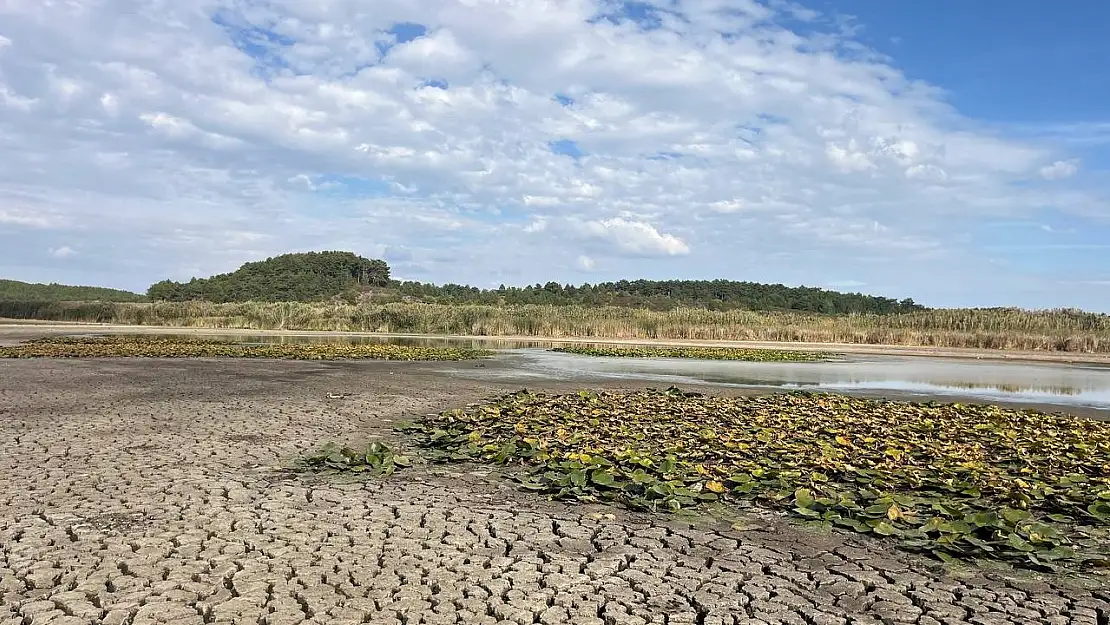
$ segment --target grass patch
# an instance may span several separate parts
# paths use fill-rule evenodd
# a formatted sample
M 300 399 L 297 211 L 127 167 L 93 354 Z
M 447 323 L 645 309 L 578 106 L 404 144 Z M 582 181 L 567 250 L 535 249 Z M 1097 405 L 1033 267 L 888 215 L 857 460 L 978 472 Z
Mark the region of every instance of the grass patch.
M 461 348 L 362 343 L 297 343 L 247 344 L 223 340 L 187 338 L 166 338 L 139 336 L 105 336 L 101 337 L 56 337 L 36 340 L 9 347 L 0 347 L 0 358 L 83 358 L 116 357 L 177 358 L 256 358 L 302 360 L 333 360 L 366 359 L 420 361 L 453 361 L 474 359 L 493 355 L 493 351 Z
M 764 362 L 816 362 L 828 360 L 839 354 L 763 349 L 696 347 L 661 347 L 577 345 L 555 348 L 549 351 L 599 357 L 652 358 L 672 358 Z
M 407 427 L 433 460 L 519 463 L 531 468 L 520 479 L 525 487 L 560 499 L 617 502 L 636 509 L 677 511 L 714 502 L 752 503 L 780 510 L 814 523 L 896 539 L 902 548 L 944 559 L 987 557 L 1045 570 L 1063 563 L 1085 567 L 1110 567 L 1110 423 L 993 406 L 877 401 L 830 394 L 795 393 L 735 398 L 707 396 L 673 389 L 665 391 L 547 395 L 521 391 L 489 403 L 429 416 Z

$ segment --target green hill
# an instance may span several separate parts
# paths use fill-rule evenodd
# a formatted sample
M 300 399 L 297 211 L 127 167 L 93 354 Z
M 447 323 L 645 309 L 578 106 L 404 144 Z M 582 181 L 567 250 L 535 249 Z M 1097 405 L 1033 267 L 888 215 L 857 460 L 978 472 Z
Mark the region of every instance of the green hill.
M 404 300 L 450 304 L 531 304 L 617 306 L 658 310 L 691 307 L 719 310 L 740 309 L 763 311 L 789 311 L 841 314 L 864 313 L 893 314 L 926 310 L 909 298 L 901 300 L 857 293 L 843 293 L 816 288 L 724 280 L 625 280 L 576 286 L 553 283 L 485 289 L 463 285 L 392 281 L 386 261 L 366 259 L 349 252 L 329 251 L 280 255 L 263 261 L 246 263 L 237 271 L 182 283 L 164 280 L 151 286 L 147 294 L 152 301 L 204 300 L 214 302 L 259 301 L 319 301 L 339 297 L 352 300 L 372 289 L 376 300 L 389 301 Z
M 49 284 L 29 283 L 11 280 L 0 280 L 0 301 L 94 301 L 117 302 L 139 302 L 147 300 L 144 296 L 127 291 L 100 287 L 62 285 L 53 283 Z
M 348 252 L 326 251 L 279 255 L 262 261 L 246 263 L 233 272 L 202 279 L 196 278 L 184 283 L 165 280 L 151 286 L 146 293 L 151 300 L 177 301 L 200 300 L 216 302 L 263 301 L 317 301 L 355 294 L 368 288 L 390 285 L 389 268 L 385 261 L 367 259 Z

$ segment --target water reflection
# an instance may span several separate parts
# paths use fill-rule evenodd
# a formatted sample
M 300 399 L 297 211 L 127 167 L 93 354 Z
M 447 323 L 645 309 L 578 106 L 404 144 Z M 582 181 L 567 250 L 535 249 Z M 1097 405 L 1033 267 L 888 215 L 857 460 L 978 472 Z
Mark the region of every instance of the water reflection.
M 991 401 L 1024 402 L 1064 406 L 1085 406 L 1110 410 L 1110 368 L 1103 367 L 1047 363 L 1006 362 L 916 357 L 850 356 L 835 361 L 807 363 L 716 361 L 677 359 L 599 358 L 551 352 L 547 348 L 564 344 L 558 341 L 427 337 L 205 334 L 202 336 L 247 343 L 390 343 L 406 345 L 466 347 L 502 350 L 505 367 L 450 369 L 454 375 L 514 379 L 582 380 L 599 379 L 631 379 L 673 384 L 709 383 L 723 385 L 838 391 L 857 391 L 944 398 L 971 397 Z M 198 336 L 184 333 L 161 336 Z
M 996 401 L 1027 402 L 1055 405 L 1080 405 L 1110 410 L 1110 369 L 1061 364 L 978 361 L 916 357 L 848 357 L 840 361 L 808 363 L 709 361 L 677 359 L 641 359 L 585 357 L 533 349 L 512 351 L 513 367 L 481 374 L 532 377 L 569 380 L 584 378 L 640 379 L 679 384 L 701 383 L 811 390 L 889 392 L 905 395 L 951 397 L 971 397 Z

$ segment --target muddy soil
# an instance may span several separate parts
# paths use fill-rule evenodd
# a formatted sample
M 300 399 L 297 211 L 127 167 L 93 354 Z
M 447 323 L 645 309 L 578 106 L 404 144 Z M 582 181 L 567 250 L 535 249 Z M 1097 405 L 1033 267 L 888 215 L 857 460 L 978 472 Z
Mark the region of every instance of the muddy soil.
M 105 360 L 91 361 L 0 361 L 0 625 L 57 624 L 241 623 L 279 625 L 300 623 L 643 624 L 1033 623 L 1107 625 L 1110 621 L 1110 583 L 1104 578 L 1041 576 L 999 568 L 943 567 L 862 537 L 806 531 L 772 514 L 746 513 L 729 519 L 642 515 L 608 507 L 561 504 L 518 491 L 499 474 L 479 466 L 417 466 L 385 479 L 362 480 L 295 476 L 276 469 L 326 441 L 353 442 L 392 435 L 394 422 L 519 389 L 521 384 L 467 380 L 448 373 L 475 363 L 337 363 L 209 360 Z

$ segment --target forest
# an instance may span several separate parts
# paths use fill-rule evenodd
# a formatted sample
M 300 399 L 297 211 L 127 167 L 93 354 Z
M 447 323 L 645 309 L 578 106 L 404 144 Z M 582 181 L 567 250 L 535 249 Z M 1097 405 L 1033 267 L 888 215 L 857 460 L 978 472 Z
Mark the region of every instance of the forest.
M 775 310 L 838 314 L 860 313 L 891 314 L 926 310 L 911 299 L 896 299 L 859 294 L 847 294 L 810 287 L 792 287 L 725 280 L 628 280 L 576 286 L 554 282 L 518 287 L 490 289 L 454 284 L 438 285 L 418 282 L 390 280 L 390 267 L 385 261 L 368 259 L 349 252 L 311 252 L 284 255 L 246 264 L 234 272 L 182 283 L 165 280 L 152 285 L 147 294 L 151 301 L 207 301 L 216 303 L 254 301 L 264 302 L 341 300 L 351 302 L 369 299 L 378 302 L 401 301 L 445 304 L 614 306 L 661 310 L 689 307 L 717 310 L 741 309 L 770 311 Z
M 390 267 L 384 260 L 369 259 L 347 251 L 327 251 L 285 254 L 246 264 L 232 272 L 180 282 L 165 279 L 150 286 L 145 296 L 111 289 L 0 281 L 0 300 L 31 302 L 72 301 L 137 302 L 304 302 L 389 303 L 393 302 L 503 306 L 536 305 L 632 308 L 659 311 L 687 308 L 714 310 L 790 311 L 831 315 L 856 314 L 900 314 L 928 310 L 910 298 L 900 299 L 854 293 L 844 293 L 812 287 L 725 280 L 629 280 L 576 285 L 553 282 L 524 286 L 504 286 L 492 290 L 457 284 L 437 284 L 392 280 Z
M 100 287 L 82 286 L 70 286 L 58 284 L 36 284 L 17 281 L 0 279 L 0 301 L 92 301 L 115 302 L 139 302 L 147 300 L 143 295 L 121 290 Z
M 197 278 L 183 283 L 166 280 L 153 284 L 147 291 L 148 298 L 154 301 L 187 301 L 200 300 L 218 303 L 253 301 L 271 302 L 282 301 L 318 301 L 340 297 L 355 297 L 362 291 L 375 287 L 387 287 L 391 285 L 389 265 L 384 261 L 367 259 L 349 252 L 325 251 L 279 255 L 262 261 L 245 263 L 236 271 L 201 279 Z
M 908 298 L 900 300 L 856 293 L 848 294 L 811 287 L 789 287 L 784 285 L 724 280 L 622 280 L 595 284 L 565 285 L 553 282 L 522 287 L 507 287 L 503 285 L 497 289 L 485 290 L 463 285 L 448 284 L 440 286 L 416 282 L 399 282 L 396 287 L 400 293 L 416 300 L 446 304 L 467 303 L 500 305 L 538 304 L 630 307 L 654 310 L 668 310 L 683 307 L 723 310 L 793 311 L 832 314 L 868 313 L 891 314 L 924 311 L 925 307 Z

